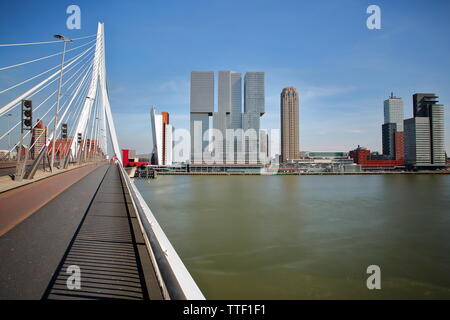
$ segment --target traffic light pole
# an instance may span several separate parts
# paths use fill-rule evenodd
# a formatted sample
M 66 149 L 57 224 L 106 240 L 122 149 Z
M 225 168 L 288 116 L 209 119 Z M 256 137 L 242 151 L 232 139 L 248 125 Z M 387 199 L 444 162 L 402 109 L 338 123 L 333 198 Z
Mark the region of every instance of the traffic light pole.
M 21 122 L 21 130 L 18 148 L 16 156 L 17 158 L 16 170 L 14 178 L 15 181 L 21 181 L 23 177 L 24 165 L 21 160 L 22 156 L 23 142 L 23 120 Z M 23 114 L 23 110 L 22 113 Z M 23 115 L 22 116 L 23 119 Z
M 77 142 L 78 146 L 77 155 L 76 155 L 77 157 L 76 162 L 77 160 L 77 164 L 79 164 L 81 163 L 82 155 L 84 147 L 84 144 L 82 140 L 82 134 L 80 133 L 78 133 L 77 138 Z
M 17 158 L 16 171 L 14 177 L 14 181 L 21 181 L 23 178 L 25 172 L 26 164 L 28 156 L 28 150 L 23 149 L 24 126 L 24 122 L 27 121 L 26 126 L 29 127 L 29 130 L 32 130 L 32 104 L 31 100 L 22 100 L 21 107 L 21 130 L 20 137 L 17 154 Z M 22 151 L 26 152 L 22 161 Z M 27 114 L 24 113 L 27 112 Z M 25 119 L 24 117 L 25 114 Z
M 62 149 L 61 147 L 62 151 L 60 151 L 60 155 L 62 153 L 62 157 L 60 156 L 60 169 L 61 167 L 61 163 L 63 164 L 62 167 L 62 168 L 66 168 L 67 167 L 66 162 L 66 158 L 68 158 L 68 156 L 70 149 L 66 151 L 67 143 L 67 138 L 68 138 L 67 134 L 68 130 L 67 123 L 63 123 L 61 126 L 61 146 L 63 140 L 64 142 Z

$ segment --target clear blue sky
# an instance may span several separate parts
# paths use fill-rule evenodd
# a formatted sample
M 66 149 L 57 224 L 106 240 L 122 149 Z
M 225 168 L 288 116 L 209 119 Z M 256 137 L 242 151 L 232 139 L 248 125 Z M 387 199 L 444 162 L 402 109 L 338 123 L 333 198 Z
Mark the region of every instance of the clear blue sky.
M 412 115 L 412 93 L 417 92 L 436 92 L 446 107 L 446 150 L 450 151 L 450 58 L 450 1 L 315 0 L 271 1 L 266 0 L 146 1 L 2 1 L 0 5 L 0 43 L 50 40 L 54 32 L 73 37 L 95 33 L 97 20 L 105 23 L 107 68 L 110 96 L 121 147 L 133 148 L 142 153 L 151 151 L 149 108 L 154 103 L 159 111 L 168 111 L 175 127 L 189 128 L 189 75 L 192 70 L 264 71 L 266 75 L 266 112 L 262 121 L 262 128 L 279 128 L 279 94 L 284 86 L 295 86 L 300 94 L 301 150 L 348 150 L 359 144 L 381 152 L 381 126 L 383 119 L 383 101 L 392 91 L 405 100 L 405 119 Z M 66 29 L 66 7 L 75 3 L 81 7 L 82 29 L 73 31 Z M 371 3 L 381 6 L 382 30 L 368 30 L 366 26 L 366 9 Z M 0 50 L 1 65 L 5 65 L 14 60 L 10 53 Z M 38 57 L 41 52 L 34 52 L 29 56 Z M 2 89 L 8 79 L 1 78 Z

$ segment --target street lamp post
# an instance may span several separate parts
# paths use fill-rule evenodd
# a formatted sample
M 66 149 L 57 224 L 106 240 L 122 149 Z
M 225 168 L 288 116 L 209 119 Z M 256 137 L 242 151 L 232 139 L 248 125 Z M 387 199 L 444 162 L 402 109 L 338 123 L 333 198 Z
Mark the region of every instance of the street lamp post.
M 54 167 L 55 149 L 56 139 L 56 135 L 58 116 L 59 109 L 60 103 L 60 99 L 62 80 L 64 62 L 67 42 L 72 42 L 72 40 L 64 37 L 65 36 L 59 35 L 54 35 L 54 37 L 58 39 L 63 40 L 64 44 L 62 56 L 62 60 L 61 64 L 59 81 L 57 97 L 57 103 L 55 107 L 55 115 L 53 132 L 52 153 L 51 159 L 50 166 L 51 171 L 53 172 Z

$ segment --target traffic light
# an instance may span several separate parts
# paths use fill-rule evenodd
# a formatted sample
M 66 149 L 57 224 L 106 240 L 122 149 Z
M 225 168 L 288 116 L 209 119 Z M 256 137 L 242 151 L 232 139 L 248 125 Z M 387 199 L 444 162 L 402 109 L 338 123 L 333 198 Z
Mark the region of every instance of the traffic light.
M 63 140 L 67 140 L 67 136 L 68 138 L 67 133 L 68 131 L 67 130 L 68 126 L 67 128 L 67 123 L 63 123 L 61 127 L 61 137 Z
M 82 139 L 82 133 L 78 133 L 77 136 L 77 141 L 79 145 L 81 145 Z
M 25 130 L 31 130 L 32 128 L 32 101 L 30 100 L 22 100 L 22 129 Z

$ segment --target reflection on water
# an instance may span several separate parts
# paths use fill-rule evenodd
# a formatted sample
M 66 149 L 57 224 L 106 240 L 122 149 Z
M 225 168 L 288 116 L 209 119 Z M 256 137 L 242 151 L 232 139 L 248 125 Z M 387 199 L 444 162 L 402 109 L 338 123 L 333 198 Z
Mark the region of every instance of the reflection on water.
M 302 299 L 329 298 L 336 299 L 359 298 L 450 298 L 450 175 L 375 175 L 371 176 L 160 176 L 149 184 L 144 181 L 136 181 L 137 186 L 207 299 Z M 369 291 L 366 286 L 366 267 L 373 264 L 380 265 L 382 274 L 382 289 Z

